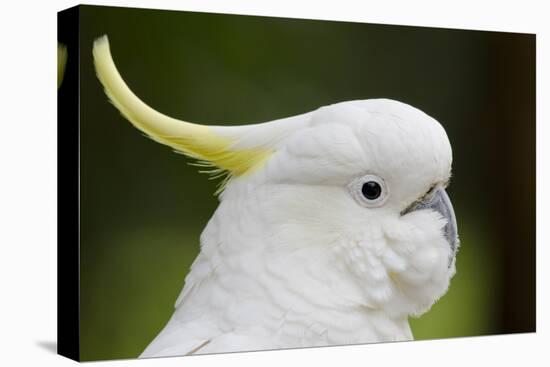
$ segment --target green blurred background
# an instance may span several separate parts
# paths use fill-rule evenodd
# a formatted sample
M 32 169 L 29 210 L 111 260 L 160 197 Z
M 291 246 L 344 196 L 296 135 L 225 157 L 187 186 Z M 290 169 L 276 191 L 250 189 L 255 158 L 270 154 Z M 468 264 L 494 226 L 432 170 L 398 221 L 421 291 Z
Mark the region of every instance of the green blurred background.
M 81 242 L 81 359 L 87 360 L 137 357 L 167 322 L 188 270 L 199 249 L 199 235 L 217 206 L 216 184 L 197 172 L 184 157 L 142 136 L 109 104 L 94 71 L 91 52 L 94 38 L 108 33 L 113 56 L 126 82 L 144 101 L 165 114 L 198 123 L 231 125 L 262 122 L 306 112 L 321 106 L 347 100 L 386 97 L 409 103 L 439 120 L 446 129 L 454 149 L 454 173 L 449 192 L 455 206 L 462 245 L 457 260 L 457 273 L 448 292 L 425 316 L 410 321 L 416 339 L 426 339 L 535 331 L 535 39 L 534 35 L 198 13 L 84 6 L 80 9 Z

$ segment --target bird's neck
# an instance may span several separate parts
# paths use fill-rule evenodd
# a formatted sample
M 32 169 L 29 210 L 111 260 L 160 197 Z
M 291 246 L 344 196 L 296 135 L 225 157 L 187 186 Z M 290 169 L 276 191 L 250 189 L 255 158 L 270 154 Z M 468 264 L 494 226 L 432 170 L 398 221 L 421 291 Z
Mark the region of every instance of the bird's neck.
M 341 248 L 333 243 L 334 239 L 317 239 L 309 241 L 282 233 L 274 233 L 251 218 L 245 217 L 250 214 L 243 210 L 235 216 L 230 207 L 220 206 L 201 236 L 201 252 L 193 266 L 180 300 L 183 308 L 199 307 L 219 323 L 242 329 L 253 329 L 276 341 L 272 347 L 287 347 L 360 343 L 385 341 L 408 340 L 412 338 L 406 315 L 391 315 L 368 301 L 369 289 L 351 274 L 337 253 Z M 255 224 L 246 226 L 242 223 Z

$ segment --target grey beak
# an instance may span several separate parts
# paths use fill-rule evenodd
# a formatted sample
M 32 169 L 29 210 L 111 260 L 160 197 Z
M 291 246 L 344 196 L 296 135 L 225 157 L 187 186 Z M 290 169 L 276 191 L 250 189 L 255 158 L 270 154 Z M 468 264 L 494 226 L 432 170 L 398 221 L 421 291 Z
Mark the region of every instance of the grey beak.
M 443 188 L 439 187 L 430 195 L 429 195 L 421 201 L 414 204 L 405 210 L 402 214 L 410 213 L 410 212 L 418 210 L 429 209 L 434 210 L 441 214 L 443 218 L 445 218 L 447 222 L 443 229 L 443 233 L 451 248 L 452 252 L 450 263 L 452 263 L 456 250 L 458 241 L 456 217 L 455 216 L 454 210 L 450 200 L 446 192 Z

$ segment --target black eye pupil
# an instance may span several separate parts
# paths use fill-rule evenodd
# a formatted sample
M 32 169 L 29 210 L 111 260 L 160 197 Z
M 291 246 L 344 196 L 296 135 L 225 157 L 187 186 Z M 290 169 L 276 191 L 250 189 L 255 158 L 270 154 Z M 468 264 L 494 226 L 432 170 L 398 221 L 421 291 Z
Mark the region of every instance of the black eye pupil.
M 362 193 L 364 197 L 370 200 L 374 200 L 380 197 L 382 191 L 381 187 L 377 182 L 373 181 L 369 181 L 369 182 L 364 183 L 362 187 Z

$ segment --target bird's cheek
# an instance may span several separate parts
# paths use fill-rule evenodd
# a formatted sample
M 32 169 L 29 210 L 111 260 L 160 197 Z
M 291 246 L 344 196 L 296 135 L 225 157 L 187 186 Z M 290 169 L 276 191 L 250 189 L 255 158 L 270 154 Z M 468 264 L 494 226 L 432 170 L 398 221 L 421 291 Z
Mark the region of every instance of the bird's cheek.
M 406 308 L 405 312 L 411 315 L 420 315 L 429 309 L 433 303 L 443 295 L 448 288 L 450 279 L 453 273 L 449 268 L 447 263 L 448 255 L 448 247 L 443 239 L 436 239 L 435 242 L 428 243 L 404 244 L 399 245 L 402 249 L 407 248 L 415 248 L 412 252 L 401 253 L 400 256 L 403 257 L 406 263 L 405 270 L 389 271 L 389 275 L 394 285 L 393 287 L 398 293 L 395 297 L 399 304 Z
M 424 283 L 433 281 L 436 278 L 444 276 L 447 268 L 448 250 L 443 241 L 435 241 L 440 242 L 439 245 L 427 246 L 419 246 L 415 252 L 411 257 L 409 262 L 410 268 L 404 273 L 404 277 L 408 279 L 412 284 L 420 286 Z
M 401 279 L 414 286 L 420 286 L 426 282 L 431 282 L 431 277 L 447 274 L 448 260 L 452 250 L 441 233 L 441 227 L 445 224 L 437 213 L 426 211 L 420 211 L 408 215 L 393 226 L 390 230 L 386 229 L 385 233 L 388 240 L 387 263 L 388 269 L 393 273 L 392 277 Z M 400 263 L 388 261 L 392 259 L 402 259 L 400 267 L 391 268 L 392 263 Z

